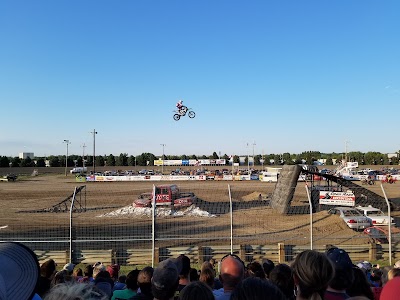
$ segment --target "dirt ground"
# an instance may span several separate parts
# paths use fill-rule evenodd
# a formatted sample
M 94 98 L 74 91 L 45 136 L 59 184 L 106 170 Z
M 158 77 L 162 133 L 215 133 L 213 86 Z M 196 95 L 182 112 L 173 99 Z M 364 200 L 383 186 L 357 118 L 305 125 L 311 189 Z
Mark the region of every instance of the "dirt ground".
M 55 206 L 72 194 L 76 186 L 84 185 L 87 187 L 78 196 L 78 203 L 89 210 L 74 215 L 74 225 L 83 228 L 77 233 L 88 239 L 134 236 L 139 237 L 143 234 L 147 234 L 152 222 L 150 218 L 141 216 L 123 215 L 99 218 L 98 216 L 132 204 L 133 200 L 142 192 L 149 192 L 157 182 L 92 182 L 82 183 L 76 182 L 74 176 L 48 174 L 34 177 L 21 178 L 15 182 L 0 182 L 0 240 L 25 238 L 34 239 L 45 236 L 45 240 L 56 239 L 61 235 L 68 235 L 69 212 L 51 213 L 47 212 L 29 213 L 20 211 L 44 210 Z M 230 235 L 229 192 L 233 199 L 233 232 L 237 243 L 260 244 L 285 242 L 300 245 L 309 243 L 310 229 L 309 231 L 310 216 L 305 209 L 293 215 L 281 215 L 269 207 L 269 198 L 273 193 L 275 184 L 256 181 L 229 182 L 221 181 L 179 181 L 173 183 L 178 185 L 182 191 L 190 191 L 195 193 L 200 200 L 195 204 L 215 217 L 210 218 L 189 216 L 169 217 L 157 220 L 157 225 L 163 237 L 167 239 L 177 239 L 176 244 L 193 243 L 199 245 L 211 241 L 225 243 Z M 324 211 L 313 214 L 313 236 L 315 244 L 368 243 L 368 239 L 362 233 L 349 229 L 339 217 L 329 215 Z M 304 183 L 298 183 L 291 206 L 308 207 L 308 202 Z M 400 183 L 383 185 L 388 198 L 400 200 Z M 381 184 L 367 187 L 382 196 Z M 394 210 L 392 214 L 399 225 L 400 212 Z

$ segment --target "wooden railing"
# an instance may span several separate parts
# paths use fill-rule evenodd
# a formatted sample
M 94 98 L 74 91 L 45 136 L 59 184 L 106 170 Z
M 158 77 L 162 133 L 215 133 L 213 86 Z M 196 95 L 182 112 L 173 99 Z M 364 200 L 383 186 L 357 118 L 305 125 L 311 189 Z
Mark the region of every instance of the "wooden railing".
M 130 249 L 122 250 L 107 249 L 105 250 L 77 250 L 73 252 L 72 262 L 77 263 L 89 263 L 102 262 L 105 264 L 117 263 L 121 265 L 150 265 L 152 261 L 152 249 Z M 265 259 L 269 259 L 277 263 L 288 263 L 292 261 L 298 253 L 311 248 L 303 246 L 286 245 L 282 243 L 272 245 L 237 245 L 233 247 L 233 252 L 240 257 L 245 262 L 250 262 L 255 260 L 261 262 Z M 223 246 L 211 246 L 170 247 L 156 248 L 154 252 L 156 265 L 160 261 L 172 257 L 176 257 L 180 254 L 184 254 L 188 256 L 193 264 L 199 264 L 212 258 L 218 261 L 232 250 L 229 245 Z M 354 263 L 364 260 L 370 261 L 383 260 L 388 260 L 389 250 L 388 245 L 384 245 L 372 243 L 368 245 L 340 245 L 339 247 L 348 252 L 350 257 Z M 40 263 L 52 258 L 60 265 L 69 262 L 69 251 L 46 251 L 34 250 Z M 396 261 L 400 259 L 400 245 L 392 246 L 392 260 Z M 330 245 L 316 247 L 313 249 L 324 253 Z

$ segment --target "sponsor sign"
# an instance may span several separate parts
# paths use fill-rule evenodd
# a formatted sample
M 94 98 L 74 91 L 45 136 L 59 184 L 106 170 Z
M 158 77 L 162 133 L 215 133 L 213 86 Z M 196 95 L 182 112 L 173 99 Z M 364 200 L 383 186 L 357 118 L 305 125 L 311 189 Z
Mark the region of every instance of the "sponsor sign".
M 341 192 L 320 191 L 319 204 L 333 205 L 338 206 L 354 206 L 355 204 L 355 196 L 353 192 L 349 190 L 350 191 L 342 192 Z

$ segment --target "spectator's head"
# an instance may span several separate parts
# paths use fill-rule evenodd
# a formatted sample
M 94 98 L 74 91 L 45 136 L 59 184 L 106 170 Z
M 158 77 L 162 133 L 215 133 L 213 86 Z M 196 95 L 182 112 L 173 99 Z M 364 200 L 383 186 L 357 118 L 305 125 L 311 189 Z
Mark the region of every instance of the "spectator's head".
M 199 279 L 199 273 L 197 269 L 193 268 L 191 268 L 189 274 L 190 281 L 198 281 Z
M 204 283 L 199 281 L 194 281 L 196 282 L 192 282 L 186 286 L 182 289 L 179 295 L 179 299 L 182 300 L 213 300 L 215 299 L 212 291 L 210 287 Z
M 66 300 L 77 300 L 75 299 L 84 300 L 106 300 L 109 298 L 101 292 L 97 287 L 91 284 L 70 282 L 68 283 L 58 284 L 57 286 L 53 287 L 45 297 L 44 300 L 57 300 L 61 299 Z
M 56 271 L 56 267 L 57 265 L 53 259 L 49 259 L 44 262 L 43 263 L 40 267 L 40 272 L 41 276 L 47 278 L 47 279 L 51 279 L 54 275 Z
M 293 274 L 292 270 L 288 265 L 284 264 L 279 264 L 274 267 L 270 273 L 269 277 L 270 281 L 276 285 L 283 293 L 285 296 L 289 298 L 293 296 L 294 285 Z
M 138 288 L 138 275 L 140 271 L 137 269 L 131 271 L 127 274 L 126 281 L 126 287 L 131 290 L 136 291 Z
M 263 265 L 262 265 L 267 278 L 269 278 L 269 275 L 271 271 L 274 267 L 275 266 L 274 262 L 268 259 L 266 259 L 263 261 Z
M 127 276 L 125 275 L 120 275 L 118 278 L 118 282 L 121 283 L 126 283 L 126 280 Z
M 216 259 L 212 258 L 208 261 L 210 263 L 213 269 L 215 269 L 215 267 L 217 264 L 217 263 Z
M 400 268 L 394 268 L 388 271 L 388 276 L 387 274 L 388 280 L 394 279 L 392 278 L 396 277 L 400 277 Z
M 107 266 L 106 270 L 108 271 L 111 277 L 114 281 L 117 281 L 119 274 L 120 266 L 117 264 L 114 264 Z
M 358 265 L 355 265 L 359 268 L 366 274 L 371 271 L 372 268 L 372 264 L 370 262 L 366 261 L 362 261 L 356 264 Z
M 333 276 L 334 270 L 332 263 L 325 254 L 312 250 L 305 250 L 297 255 L 292 265 L 293 275 L 297 292 L 303 298 L 323 299 L 324 294 L 329 282 Z
M 220 266 L 220 279 L 222 283 L 224 290 L 232 290 L 243 280 L 244 276 L 244 264 L 242 260 L 237 256 L 232 254 L 228 254 L 222 258 Z
M 190 258 L 185 255 L 182 254 L 177 257 L 178 262 L 181 264 L 182 268 L 180 274 L 180 278 L 187 278 L 189 277 L 190 269 L 191 269 L 190 264 Z
M 106 271 L 106 267 L 100 262 L 97 262 L 97 263 L 93 265 L 93 278 L 96 278 L 99 273 L 103 271 Z
M 395 265 L 394 263 L 394 268 L 399 268 L 400 270 L 400 260 L 399 260 L 397 261 L 396 261 Z
M 389 280 L 383 288 L 380 296 L 380 300 L 395 300 L 399 299 L 400 291 L 400 277 L 396 277 L 391 280 Z
M 65 270 L 66 271 L 68 275 L 72 275 L 73 273 L 73 271 L 75 267 L 75 265 L 71 263 L 68 263 L 64 265 L 63 270 Z
M 86 265 L 84 269 L 84 276 L 91 277 L 93 277 L 93 266 L 91 265 Z
M 354 265 L 353 269 L 354 279 L 353 283 L 346 291 L 349 296 L 354 297 L 359 297 L 363 296 L 368 298 L 369 299 L 374 299 L 374 296 L 364 268 L 360 268 Z
M 73 277 L 81 277 L 83 276 L 83 272 L 81 268 L 75 268 L 73 272 Z
M 69 275 L 67 271 L 68 270 L 62 270 L 56 273 L 54 277 L 51 282 L 51 287 L 53 287 L 59 284 L 68 282 L 72 281 L 72 275 Z
M 146 295 L 152 295 L 151 287 L 151 283 L 154 270 L 152 267 L 146 266 L 148 267 L 145 267 L 139 272 L 137 280 L 138 285 L 142 293 Z
M 5 242 L 7 243 L 0 243 L 0 299 L 31 299 L 34 293 L 36 285 L 40 275 L 40 267 L 35 253 L 25 246 L 19 243 Z
M 210 288 L 212 288 L 214 287 L 215 273 L 213 269 L 209 268 L 203 268 L 201 271 L 199 281 L 206 283 Z
M 329 259 L 333 264 L 334 268 L 334 275 L 329 283 L 329 287 L 337 291 L 343 291 L 349 288 L 352 284 L 354 280 L 353 268 L 353 264 L 348 254 L 345 250 L 338 248 L 333 247 L 327 250 L 326 254 Z
M 260 299 L 273 300 L 285 300 L 286 298 L 276 285 L 270 282 L 257 277 L 248 277 L 238 284 L 238 285 L 233 291 L 230 300 L 256 300 Z
M 381 269 L 375 268 L 371 270 L 370 277 L 371 284 L 376 287 L 378 287 L 382 286 L 382 281 L 383 273 Z
M 262 266 L 259 262 L 255 261 L 250 263 L 247 266 L 247 275 L 250 277 L 258 277 L 263 279 L 267 278 L 266 277 L 264 270 Z
M 155 299 L 161 300 L 165 300 L 169 299 L 174 296 L 174 295 L 179 283 L 179 275 L 181 272 L 182 266 L 180 260 L 170 258 L 161 262 L 154 270 L 152 281 L 152 292 Z

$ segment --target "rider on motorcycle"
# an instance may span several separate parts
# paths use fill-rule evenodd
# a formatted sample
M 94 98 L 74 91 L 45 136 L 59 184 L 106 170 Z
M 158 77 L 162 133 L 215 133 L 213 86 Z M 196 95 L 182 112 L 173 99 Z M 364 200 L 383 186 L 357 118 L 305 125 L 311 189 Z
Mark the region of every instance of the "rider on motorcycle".
M 176 104 L 177 109 L 180 110 L 183 105 L 183 100 L 179 100 Z

